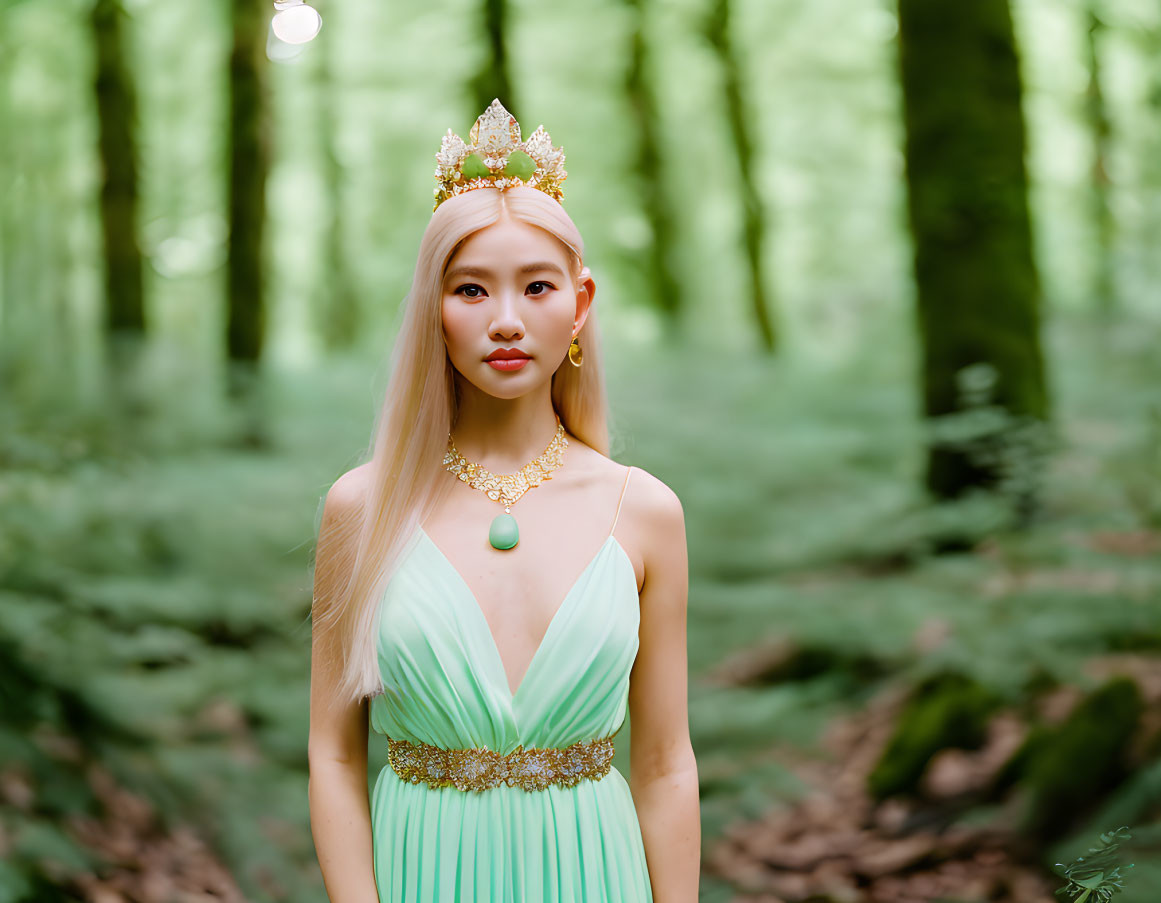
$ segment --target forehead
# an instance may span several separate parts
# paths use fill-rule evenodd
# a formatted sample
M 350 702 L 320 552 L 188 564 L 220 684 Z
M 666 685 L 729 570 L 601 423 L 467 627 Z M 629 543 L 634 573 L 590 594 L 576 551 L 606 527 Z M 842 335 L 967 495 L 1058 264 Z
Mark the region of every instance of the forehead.
M 450 276 L 458 269 L 469 268 L 476 272 L 484 270 L 530 272 L 532 268 L 555 268 L 563 274 L 567 269 L 567 254 L 558 239 L 541 228 L 514 220 L 501 220 L 474 233 L 466 238 L 449 260 L 445 275 Z

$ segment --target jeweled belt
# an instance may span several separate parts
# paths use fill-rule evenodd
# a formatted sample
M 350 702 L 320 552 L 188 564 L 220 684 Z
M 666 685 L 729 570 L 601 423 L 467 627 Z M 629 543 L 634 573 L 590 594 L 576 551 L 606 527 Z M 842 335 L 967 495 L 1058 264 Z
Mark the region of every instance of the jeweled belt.
M 422 781 L 435 788 L 453 786 L 461 790 L 485 790 L 503 783 L 528 790 L 542 790 L 552 784 L 568 787 L 575 785 L 585 778 L 598 780 L 610 771 L 614 752 L 614 735 L 576 743 L 564 748 L 517 748 L 507 755 L 482 747 L 450 749 L 388 737 L 388 756 L 391 767 L 403 780 L 415 783 Z

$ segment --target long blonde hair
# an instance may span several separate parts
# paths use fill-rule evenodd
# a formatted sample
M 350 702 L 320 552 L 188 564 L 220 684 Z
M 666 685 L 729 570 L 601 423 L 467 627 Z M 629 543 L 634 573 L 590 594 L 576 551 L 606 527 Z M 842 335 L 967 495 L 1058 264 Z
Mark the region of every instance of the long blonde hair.
M 546 230 L 564 244 L 574 286 L 583 267 L 583 243 L 578 229 L 560 204 L 537 189 L 516 186 L 503 190 L 482 187 L 447 199 L 434 211 L 421 240 L 411 288 L 406 298 L 402 321 L 390 357 L 390 372 L 369 453 L 369 479 L 363 505 L 334 526 L 336 536 L 353 538 L 331 544 L 331 548 L 355 549 L 352 562 L 335 563 L 334 571 L 348 575 L 326 600 L 315 597 L 316 629 L 338 631 L 332 641 L 317 647 L 322 654 L 342 654 L 343 660 L 339 694 L 354 701 L 383 691 L 377 653 L 380 601 L 410 537 L 433 509 L 448 435 L 458 413 L 453 367 L 447 355 L 442 328 L 442 282 L 449 260 L 467 237 L 499 220 L 505 209 L 511 218 Z M 578 336 L 585 362 L 578 369 L 565 359 L 552 376 L 551 400 L 566 430 L 607 456 L 609 444 L 607 403 L 597 314 L 593 305 Z

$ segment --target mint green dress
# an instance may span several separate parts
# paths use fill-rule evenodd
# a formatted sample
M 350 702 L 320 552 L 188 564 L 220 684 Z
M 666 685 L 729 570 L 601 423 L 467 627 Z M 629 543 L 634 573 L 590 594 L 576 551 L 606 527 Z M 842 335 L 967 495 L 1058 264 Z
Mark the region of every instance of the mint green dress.
M 614 734 L 626 715 L 630 671 L 638 649 L 639 601 L 633 564 L 612 531 L 564 597 L 514 696 L 486 618 L 467 584 L 432 539 L 418 529 L 382 598 L 378 650 L 385 691 L 370 701 L 370 727 L 376 734 L 449 748 L 485 747 L 505 754 L 518 747 L 561 747 Z M 375 781 L 371 802 L 374 868 L 380 903 L 433 903 L 439 901 L 490 903 L 651 903 L 652 896 L 641 832 L 628 784 L 615 765 L 601 779 L 531 791 L 505 784 L 479 791 L 404 782 L 387 763 Z

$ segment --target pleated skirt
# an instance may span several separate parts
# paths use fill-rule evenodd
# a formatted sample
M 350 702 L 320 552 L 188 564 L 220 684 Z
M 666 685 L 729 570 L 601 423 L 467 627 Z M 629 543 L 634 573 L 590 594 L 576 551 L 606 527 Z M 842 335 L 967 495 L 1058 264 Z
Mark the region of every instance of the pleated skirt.
M 380 903 L 436 903 L 440 901 L 474 901 L 478 903 L 599 903 L 651 903 L 652 895 L 641 832 L 628 783 L 615 766 L 599 780 L 584 779 L 571 788 L 554 785 L 535 792 L 503 784 L 483 791 L 462 791 L 454 787 L 436 788 L 404 781 L 386 764 L 376 779 L 371 801 L 375 877 Z

